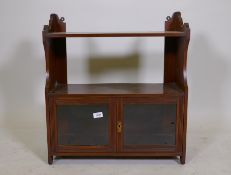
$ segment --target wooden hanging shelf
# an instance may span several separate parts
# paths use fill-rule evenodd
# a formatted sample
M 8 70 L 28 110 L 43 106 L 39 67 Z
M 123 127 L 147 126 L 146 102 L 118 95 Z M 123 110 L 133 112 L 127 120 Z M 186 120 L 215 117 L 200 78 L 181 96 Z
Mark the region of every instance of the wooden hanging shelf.
M 51 14 L 49 24 L 44 26 L 43 33 L 43 40 L 46 62 L 46 84 L 45 88 L 47 129 L 48 159 L 49 164 L 53 164 L 53 156 L 87 156 L 130 157 L 150 157 L 161 156 L 165 157 L 174 156 L 179 156 L 181 164 L 185 164 L 186 147 L 187 110 L 188 94 L 187 76 L 186 72 L 187 54 L 190 37 L 190 29 L 188 24 L 183 22 L 180 12 L 176 12 L 170 17 L 168 16 L 165 22 L 165 31 L 161 32 L 142 32 L 100 33 L 72 33 L 66 32 L 66 24 L 63 17 L 59 18 L 57 14 Z M 164 68 L 163 83 L 153 83 L 149 84 L 143 83 L 119 83 L 113 84 L 109 83 L 95 84 L 68 84 L 67 77 L 67 62 L 66 37 L 164 37 Z

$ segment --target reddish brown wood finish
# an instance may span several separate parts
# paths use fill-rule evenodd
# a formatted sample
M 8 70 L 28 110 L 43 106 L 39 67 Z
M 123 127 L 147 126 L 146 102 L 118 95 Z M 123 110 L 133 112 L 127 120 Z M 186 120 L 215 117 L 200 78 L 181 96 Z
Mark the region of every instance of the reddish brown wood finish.
M 66 33 L 66 25 L 63 18 L 59 18 L 56 14 L 51 14 L 49 24 L 44 26 L 43 33 L 43 40 L 46 62 L 46 84 L 45 88 L 46 108 L 47 135 L 48 153 L 48 163 L 53 164 L 53 156 L 87 156 L 130 157 L 180 156 L 180 163 L 185 164 L 186 144 L 187 112 L 188 89 L 186 71 L 187 53 L 190 36 L 190 29 L 187 23 L 183 23 L 180 12 L 175 12 L 172 17 L 167 17 L 165 24 L 165 32 L 160 32 L 106 33 Z M 164 64 L 164 84 L 131 84 L 127 83 L 121 84 L 78 84 L 72 85 L 67 83 L 67 67 L 66 44 L 66 37 L 165 37 Z M 176 117 L 176 145 L 124 145 L 124 130 L 123 128 L 124 120 L 123 112 L 125 104 L 176 104 L 177 108 Z M 58 132 L 56 114 L 56 109 L 58 105 L 72 105 L 74 104 L 107 104 L 109 107 L 109 120 L 108 125 L 109 141 L 108 145 L 87 146 L 73 145 L 58 145 Z M 118 125 L 118 122 L 121 122 L 121 129 Z
M 50 122 L 51 124 L 51 117 L 49 103 L 50 99 L 48 97 L 48 93 L 54 88 L 56 84 L 67 84 L 67 79 L 66 46 L 66 38 L 62 38 L 54 39 L 52 40 L 46 37 L 47 33 L 54 32 L 65 32 L 66 30 L 66 25 L 63 21 L 63 18 L 61 19 L 60 20 L 56 14 L 51 14 L 50 16 L 49 25 L 45 25 L 42 33 L 43 37 L 43 43 L 45 52 L 46 66 L 46 82 L 45 89 L 46 109 L 47 123 L 48 155 L 48 163 L 52 165 L 53 159 L 52 150 L 52 139 L 51 130 L 52 128 Z
M 158 83 L 109 83 L 105 83 L 103 84 L 76 84 L 58 85 L 51 91 L 50 91 L 49 95 L 53 95 L 57 96 L 64 95 L 73 95 L 71 96 L 78 95 L 76 96 L 83 95 L 106 95 L 110 96 L 114 95 L 119 96 L 117 95 L 128 96 L 140 95 L 157 96 L 182 96 L 185 92 L 179 88 L 175 83 L 164 83 L 166 84 Z
M 189 24 L 187 23 L 183 23 L 180 12 L 175 12 L 172 17 L 167 17 L 167 21 L 165 23 L 165 30 L 168 31 L 180 31 L 185 33 L 185 37 L 177 38 L 172 38 L 166 37 L 165 40 L 165 50 L 164 71 L 164 83 L 170 83 L 174 82 L 175 83 L 184 91 L 183 104 L 183 115 L 182 113 L 183 119 L 182 118 L 183 125 L 183 140 L 182 147 L 183 153 L 180 159 L 182 164 L 186 163 L 185 162 L 186 148 L 186 140 L 187 118 L 187 107 L 188 95 L 187 72 L 186 68 L 187 62 L 187 56 L 188 46 L 190 38 L 190 31 Z
M 58 38 L 75 37 L 181 37 L 185 36 L 185 34 L 184 32 L 172 31 L 167 31 L 163 32 L 157 31 L 155 32 L 130 32 L 110 33 L 80 33 L 62 32 L 58 32 L 48 33 L 47 32 L 46 37 L 53 38 Z

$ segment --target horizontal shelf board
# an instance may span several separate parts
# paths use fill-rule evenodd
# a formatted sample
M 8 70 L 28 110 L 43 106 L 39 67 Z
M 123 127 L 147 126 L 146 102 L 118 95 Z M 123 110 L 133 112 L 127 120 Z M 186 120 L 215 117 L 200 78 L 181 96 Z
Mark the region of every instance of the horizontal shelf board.
M 174 31 L 163 31 L 165 32 L 160 31 L 158 32 L 129 32 L 111 33 L 83 33 L 65 32 L 57 32 L 47 33 L 46 36 L 50 38 L 57 38 L 74 37 L 180 37 L 185 36 L 185 34 L 184 32 Z
M 141 94 L 139 95 L 146 94 L 156 95 L 154 94 L 161 95 L 171 95 L 176 96 L 183 95 L 183 91 L 174 83 L 165 84 L 159 83 L 152 84 L 146 83 L 106 83 L 104 84 L 76 84 L 60 85 L 56 86 L 52 92 L 49 92 L 49 94 L 60 95 L 82 94 L 85 95 L 100 95 L 104 94 L 113 95 L 113 94 L 117 95 L 122 94 L 120 95 L 130 94 L 128 95 L 135 94 Z

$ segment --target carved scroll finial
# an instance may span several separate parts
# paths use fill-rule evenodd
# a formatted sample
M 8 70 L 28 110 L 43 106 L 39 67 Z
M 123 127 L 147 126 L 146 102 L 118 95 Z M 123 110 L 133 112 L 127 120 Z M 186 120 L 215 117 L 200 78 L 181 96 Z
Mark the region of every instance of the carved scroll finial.
M 62 32 L 65 28 L 65 26 L 64 19 L 65 21 L 64 17 L 59 18 L 57 14 L 52 14 L 50 15 L 49 26 L 49 32 Z
M 167 17 L 166 19 L 168 20 L 165 22 L 165 30 L 168 31 L 182 31 L 183 29 L 183 21 L 181 17 L 181 13 L 180 12 L 176 12 L 174 13 L 173 13 L 172 17 L 168 16 Z

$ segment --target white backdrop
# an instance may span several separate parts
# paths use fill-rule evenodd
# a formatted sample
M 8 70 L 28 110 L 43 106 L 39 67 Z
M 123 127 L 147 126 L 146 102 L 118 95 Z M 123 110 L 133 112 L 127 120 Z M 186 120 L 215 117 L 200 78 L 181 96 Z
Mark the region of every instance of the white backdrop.
M 186 1 L 170 0 L 161 1 L 149 0 L 115 0 L 71 0 L 67 1 L 47 0 L 34 1 L 30 0 L 15 1 L 11 0 L 1 0 L 0 7 L 0 19 L 1 23 L 0 36 L 0 125 L 8 127 L 20 127 L 39 126 L 45 124 L 44 90 L 45 78 L 45 63 L 41 32 L 44 24 L 48 24 L 50 13 L 57 13 L 60 17 L 64 15 L 67 26 L 67 31 L 83 32 L 137 31 L 163 30 L 166 17 L 176 11 L 181 11 L 184 22 L 189 22 L 191 30 L 191 40 L 189 45 L 188 64 L 189 104 L 189 118 L 208 116 L 222 118 L 230 117 L 231 91 L 231 54 L 230 49 L 231 37 L 230 10 L 231 4 L 230 0 L 208 0 L 200 1 L 190 0 Z M 149 39 L 135 39 L 131 38 L 115 39 L 67 39 L 68 52 L 69 82 L 89 83 L 94 82 L 161 82 L 163 69 L 163 39 L 159 38 Z M 110 68 L 105 67 L 101 70 L 95 71 L 89 64 L 89 58 L 93 55 L 102 55 L 106 58 L 116 62 L 116 59 L 121 60 L 120 65 L 124 63 L 122 58 L 139 52 L 139 56 L 133 65 L 121 68 L 114 66 Z

